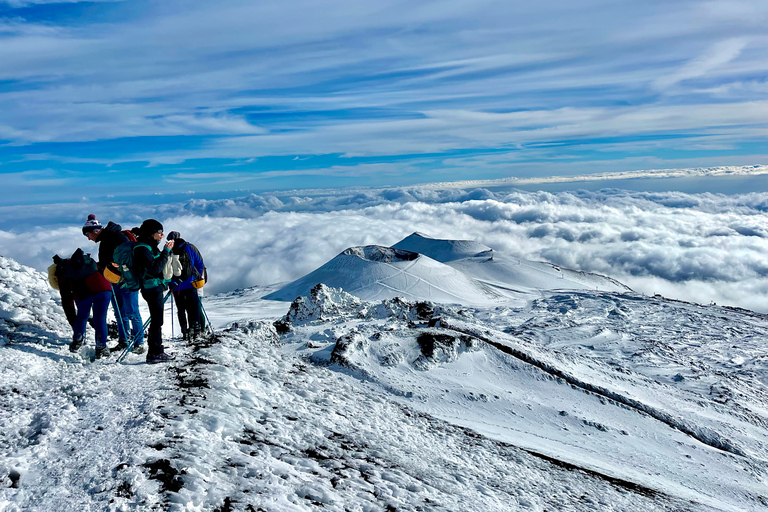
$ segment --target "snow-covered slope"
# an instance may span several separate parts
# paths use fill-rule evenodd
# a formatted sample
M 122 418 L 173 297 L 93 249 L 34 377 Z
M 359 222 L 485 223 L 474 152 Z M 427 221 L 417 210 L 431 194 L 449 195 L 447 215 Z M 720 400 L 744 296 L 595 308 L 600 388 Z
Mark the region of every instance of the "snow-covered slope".
M 205 309 L 217 326 L 216 335 L 191 344 L 168 340 L 168 350 L 179 356 L 172 364 L 151 366 L 132 353 L 123 364 L 89 360 L 90 352 L 68 353 L 69 328 L 42 274 L 0 259 L 0 317 L 4 321 L 0 351 L 0 511 L 292 511 L 401 510 L 444 511 L 761 511 L 768 506 L 768 403 L 764 341 L 768 336 L 768 319 L 748 311 L 591 290 L 542 290 L 525 303 L 463 306 L 395 298 L 372 302 L 322 285 L 290 304 L 263 300 L 264 289 L 241 290 L 204 299 Z M 166 314 L 165 335 L 171 337 L 171 310 Z
M 451 240 L 435 239 L 420 233 L 413 233 L 392 247 L 417 252 L 447 264 L 473 278 L 496 288 L 499 293 L 515 296 L 515 292 L 522 292 L 536 290 L 568 289 L 575 290 L 584 289 L 606 291 L 631 291 L 628 287 L 610 278 L 596 274 L 574 271 L 544 262 L 535 262 L 507 256 L 476 242 L 468 240 Z
M 308 294 L 316 284 L 321 283 L 331 287 L 340 288 L 360 298 L 367 300 L 379 300 L 398 296 L 413 300 L 428 300 L 451 303 L 488 304 L 502 298 L 486 286 L 470 278 L 453 268 L 426 256 L 414 252 L 374 245 L 370 246 L 349 248 L 316 270 L 265 297 L 271 300 L 291 301 L 297 297 Z

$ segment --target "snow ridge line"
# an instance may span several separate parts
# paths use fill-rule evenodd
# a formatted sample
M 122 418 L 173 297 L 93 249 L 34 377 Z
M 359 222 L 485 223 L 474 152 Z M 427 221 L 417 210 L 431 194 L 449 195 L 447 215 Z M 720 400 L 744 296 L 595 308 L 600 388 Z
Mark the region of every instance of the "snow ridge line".
M 673 416 L 641 402 L 605 388 L 584 381 L 552 365 L 540 360 L 525 352 L 495 340 L 488 336 L 495 330 L 468 325 L 462 325 L 450 321 L 443 317 L 438 317 L 430 321 L 430 325 L 451 330 L 478 338 L 501 351 L 538 368 L 545 372 L 587 392 L 599 395 L 646 414 L 689 436 L 710 447 L 738 456 L 748 458 L 745 452 L 729 440 L 724 438 L 718 433 L 690 426 L 678 420 Z M 495 331 L 502 338 L 504 333 Z

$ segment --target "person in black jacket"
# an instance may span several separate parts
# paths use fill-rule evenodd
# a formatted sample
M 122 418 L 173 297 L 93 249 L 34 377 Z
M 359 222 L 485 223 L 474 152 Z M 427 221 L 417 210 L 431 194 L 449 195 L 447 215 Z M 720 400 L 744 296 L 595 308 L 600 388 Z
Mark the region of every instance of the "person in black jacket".
M 99 244 L 98 259 L 98 268 L 102 273 L 108 268 L 113 271 L 114 257 L 115 250 L 118 246 L 130 241 L 128 237 L 122 230 L 120 225 L 109 221 L 105 227 L 101 225 L 94 214 L 90 214 L 82 230 L 83 234 L 92 242 Z M 138 292 L 126 289 L 122 283 L 117 283 L 113 288 L 119 314 L 115 310 L 115 317 L 119 324 L 122 319 L 122 325 L 118 325 L 118 344 L 110 349 L 113 351 L 123 350 L 127 345 L 127 341 L 134 338 L 141 331 L 142 325 L 138 302 Z M 144 352 L 143 337 L 139 336 L 134 345 L 133 352 L 139 354 Z
M 175 358 L 165 353 L 162 341 L 162 330 L 164 311 L 164 292 L 168 286 L 168 281 L 164 279 L 163 270 L 170 257 L 174 242 L 169 240 L 160 251 L 158 246 L 163 237 L 163 225 L 155 219 L 147 219 L 142 223 L 137 245 L 133 251 L 133 263 L 135 275 L 139 277 L 141 288 L 141 295 L 147 303 L 151 317 L 149 330 L 148 343 L 147 363 L 151 364 L 169 361 Z

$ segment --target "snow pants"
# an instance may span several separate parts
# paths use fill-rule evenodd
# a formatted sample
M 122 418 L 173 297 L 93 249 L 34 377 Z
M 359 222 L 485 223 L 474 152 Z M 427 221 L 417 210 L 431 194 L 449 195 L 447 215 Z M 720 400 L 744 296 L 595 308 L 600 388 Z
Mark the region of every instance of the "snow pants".
M 114 289 L 117 302 L 123 322 L 123 329 L 118 329 L 120 336 L 120 342 L 128 341 L 122 338 L 124 332 L 130 339 L 136 336 L 137 333 L 141 332 L 142 326 L 142 320 L 140 314 L 138 300 L 138 291 L 130 291 L 120 286 L 115 286 Z M 136 340 L 135 346 L 143 344 L 143 337 Z
M 84 336 L 89 316 L 93 309 L 93 325 L 95 332 L 95 343 L 97 349 L 104 349 L 107 345 L 107 312 L 112 296 L 111 291 L 102 291 L 94 294 L 82 300 L 76 301 L 77 309 L 77 315 L 73 326 L 75 339 Z
M 200 300 L 196 288 L 190 288 L 174 292 L 174 297 L 177 303 L 178 313 L 178 319 L 182 333 L 186 333 L 190 330 L 201 330 L 200 319 Z
M 148 356 L 157 355 L 164 353 L 164 348 L 162 342 L 162 329 L 164 318 L 164 291 L 162 288 L 141 291 L 142 296 L 147 303 L 149 309 L 150 321 L 147 344 L 148 344 Z

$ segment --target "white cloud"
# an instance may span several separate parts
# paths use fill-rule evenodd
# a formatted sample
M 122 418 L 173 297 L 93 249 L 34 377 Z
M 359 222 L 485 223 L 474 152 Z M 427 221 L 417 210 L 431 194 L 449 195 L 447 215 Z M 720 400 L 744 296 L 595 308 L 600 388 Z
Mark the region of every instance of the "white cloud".
M 12 231 L 0 231 L 0 253 L 41 269 L 47 266 L 53 253 L 68 254 L 78 246 L 95 249 L 78 231 L 86 214 L 95 211 L 102 223 L 111 218 L 129 228 L 149 216 L 161 219 L 167 231 L 175 230 L 200 248 L 210 269 L 209 293 L 293 280 L 317 268 L 349 246 L 373 244 L 392 245 L 416 230 L 438 238 L 474 239 L 505 253 L 526 259 L 545 260 L 567 267 L 606 274 L 648 294 L 660 293 L 684 300 L 740 306 L 768 312 L 768 194 L 724 196 L 710 194 L 646 193 L 619 191 L 560 193 L 404 188 L 383 190 L 340 191 L 279 197 L 270 195 L 213 201 L 192 200 L 186 203 L 157 206 L 123 205 L 104 210 L 82 205 L 74 227 L 30 228 L 20 225 Z M 52 217 L 57 209 L 54 205 L 47 210 Z
M 716 43 L 705 53 L 691 60 L 675 73 L 658 79 L 654 82 L 654 86 L 659 89 L 663 90 L 685 80 L 701 77 L 737 58 L 748 43 L 747 38 L 735 38 Z

